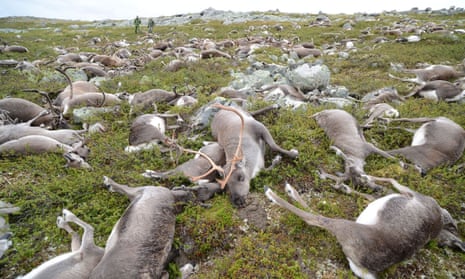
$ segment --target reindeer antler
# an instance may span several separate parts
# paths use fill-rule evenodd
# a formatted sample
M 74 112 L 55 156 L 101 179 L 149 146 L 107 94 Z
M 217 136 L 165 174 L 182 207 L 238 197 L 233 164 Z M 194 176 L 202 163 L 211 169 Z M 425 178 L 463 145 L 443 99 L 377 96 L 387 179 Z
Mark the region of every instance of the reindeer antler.
M 64 76 L 68 83 L 70 87 L 70 94 L 69 99 L 72 99 L 73 97 L 73 86 L 72 81 L 68 74 L 66 73 L 66 69 L 68 68 L 63 69 L 59 67 L 55 67 L 55 70 L 62 74 Z
M 199 176 L 190 177 L 190 179 L 194 182 L 199 180 L 207 176 L 214 171 L 217 171 L 223 174 L 221 175 L 224 176 L 224 169 L 220 166 L 217 165 L 209 156 L 204 153 L 200 151 L 196 151 L 191 149 L 187 149 L 183 147 L 178 144 L 173 140 L 169 138 L 165 138 L 164 142 L 168 145 L 173 146 L 177 148 L 183 152 L 194 153 L 192 154 L 197 154 L 203 157 L 209 162 L 212 167 L 212 168 L 207 171 L 206 173 Z

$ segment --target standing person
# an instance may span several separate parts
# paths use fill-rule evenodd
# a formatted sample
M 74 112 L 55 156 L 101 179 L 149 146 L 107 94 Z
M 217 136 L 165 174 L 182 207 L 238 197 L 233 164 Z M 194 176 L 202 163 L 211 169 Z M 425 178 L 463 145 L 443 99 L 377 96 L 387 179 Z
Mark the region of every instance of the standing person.
M 151 17 L 148 22 L 148 31 L 149 33 L 153 33 L 154 21 Z
M 139 27 L 141 23 L 141 21 L 139 17 L 137 15 L 134 21 L 135 28 L 135 32 L 137 35 Z

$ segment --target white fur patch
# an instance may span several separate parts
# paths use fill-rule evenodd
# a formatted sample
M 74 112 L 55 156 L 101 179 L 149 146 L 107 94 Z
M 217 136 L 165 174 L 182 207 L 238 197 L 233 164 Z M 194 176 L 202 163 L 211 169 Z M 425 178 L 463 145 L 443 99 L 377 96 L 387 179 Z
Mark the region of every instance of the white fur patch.
M 108 238 L 106 243 L 105 248 L 108 249 L 116 245 L 118 240 L 118 230 L 117 230 L 120 220 L 120 218 L 115 225 L 114 225 L 110 234 Z
M 424 125 L 420 127 L 415 133 L 412 141 L 411 146 L 416 146 L 424 144 L 426 141 L 426 126 Z
M 365 279 L 376 279 L 376 276 L 369 272 L 366 268 L 360 267 L 356 265 L 349 259 L 348 259 L 351 270 L 359 277 Z
M 260 147 L 259 149 L 255 155 L 257 158 L 256 157 L 256 162 L 257 162 L 254 167 L 251 178 L 254 178 L 259 172 L 261 170 L 264 168 L 264 156 L 263 151 Z
M 381 212 L 384 208 L 386 204 L 390 199 L 401 196 L 400 194 L 392 194 L 378 199 L 370 203 L 357 218 L 356 222 L 360 224 L 370 225 L 374 225 L 378 223 L 379 217 L 379 212 Z
M 399 111 L 393 108 L 391 109 L 389 109 L 384 112 L 385 117 L 395 118 L 399 117 Z
M 423 98 L 432 100 L 437 101 L 438 101 L 438 97 L 436 91 L 437 90 L 430 90 L 428 91 L 420 91 L 420 93 L 419 93 Z
M 131 153 L 132 152 L 137 152 L 139 151 L 152 149 L 156 146 L 158 145 L 158 141 L 151 141 L 153 142 L 138 144 L 140 145 L 132 146 L 130 145 L 125 147 L 125 152 Z
M 69 109 L 69 105 L 67 104 L 65 104 L 63 108 L 63 110 L 62 114 L 65 115 L 67 114 Z
M 164 119 L 160 117 L 152 117 L 148 124 L 153 126 L 157 128 L 160 132 L 164 134 L 166 128 Z

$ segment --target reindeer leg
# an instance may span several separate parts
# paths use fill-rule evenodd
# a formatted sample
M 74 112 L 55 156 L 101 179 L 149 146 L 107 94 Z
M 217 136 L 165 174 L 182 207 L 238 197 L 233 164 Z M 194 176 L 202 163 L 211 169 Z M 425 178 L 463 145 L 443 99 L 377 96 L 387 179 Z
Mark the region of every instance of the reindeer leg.
M 57 219 L 57 227 L 63 229 L 68 232 L 72 236 L 71 245 L 71 251 L 74 251 L 72 252 L 79 250 L 79 249 L 81 245 L 81 239 L 79 233 L 78 233 L 72 229 L 68 222 L 65 222 L 63 216 L 58 216 Z
M 331 185 L 334 189 L 342 192 L 348 194 L 355 194 L 361 196 L 366 199 L 370 201 L 374 201 L 374 197 L 371 195 L 362 193 L 357 191 L 353 189 L 343 182 L 349 178 L 346 172 L 345 174 L 344 172 L 343 176 L 336 176 L 325 172 L 324 170 L 320 169 L 318 172 L 320 179 L 326 179 L 328 178 L 336 182 L 335 183 L 334 185 Z
M 370 201 L 372 201 L 376 199 L 371 195 L 360 192 L 353 189 L 346 184 L 344 183 L 337 183 L 331 186 L 333 187 L 333 188 L 346 194 L 355 194 L 360 196 Z
M 258 115 L 260 115 L 272 110 L 277 109 L 280 107 L 278 104 L 274 104 L 269 106 L 268 106 L 258 110 L 251 112 L 249 113 L 254 117 Z
M 39 118 L 50 113 L 49 112 L 48 110 L 44 110 L 42 111 L 37 115 L 28 121 L 24 123 L 26 124 L 24 125 L 31 126 L 33 122 L 37 120 Z
M 80 248 L 83 249 L 81 248 L 87 247 L 91 245 L 95 245 L 94 242 L 94 228 L 90 225 L 77 217 L 70 211 L 65 209 L 63 209 L 63 218 L 64 222 L 73 222 L 75 223 L 84 229 Z
M 159 172 L 151 170 L 145 170 L 145 172 L 141 175 L 147 178 L 161 179 L 165 179 L 171 174 L 175 172 L 171 170 L 172 171 Z
M 126 185 L 119 184 L 115 182 L 111 179 L 106 176 L 104 176 L 104 184 L 108 189 L 109 191 L 113 192 L 117 192 L 125 195 L 132 201 L 138 194 L 138 190 L 137 188 L 133 188 Z
M 389 122 L 396 122 L 394 121 L 401 122 L 405 122 L 420 123 L 424 123 L 433 121 L 437 120 L 435 118 L 421 117 L 419 118 L 402 118 L 390 119 Z
M 194 192 L 197 197 L 197 201 L 204 202 L 212 198 L 215 194 L 223 192 L 222 191 L 221 185 L 215 182 L 211 182 L 207 183 L 204 183 L 197 186 L 191 187 L 187 187 L 183 186 L 179 187 L 175 187 L 171 190 L 174 191 L 189 191 Z
M 264 169 L 267 170 L 267 171 L 272 169 L 281 162 L 282 158 L 279 154 L 277 155 L 276 155 L 272 161 L 271 165 L 268 167 Z
M 254 129 L 257 133 L 270 147 L 273 151 L 279 152 L 288 156 L 292 158 L 296 158 L 298 155 L 298 151 L 294 149 L 288 150 L 285 149 L 277 145 L 268 129 L 261 123 L 259 122 L 254 122 Z
M 371 181 L 372 182 L 376 181 L 387 182 L 391 183 L 392 185 L 399 193 L 410 196 L 413 196 L 416 192 L 405 186 L 400 184 L 397 180 L 390 178 L 385 178 L 368 175 L 361 175 L 361 177 L 369 182 Z
M 421 81 L 417 78 L 401 78 L 393 75 L 389 73 L 388 76 L 391 78 L 405 82 L 410 82 L 415 83 L 419 85 L 422 85 L 426 82 Z
M 348 158 L 342 150 L 337 147 L 333 145 L 329 147 L 331 150 L 335 151 L 336 155 L 340 157 L 345 161 L 348 161 Z
M 285 190 L 288 195 L 293 199 L 299 203 L 303 207 L 308 209 L 309 207 L 307 203 L 302 199 L 300 195 L 290 184 L 286 182 L 285 186 Z
M 307 224 L 317 226 L 323 228 L 329 229 L 328 224 L 333 220 L 320 215 L 316 215 L 301 209 L 289 203 L 280 197 L 276 194 L 267 186 L 265 186 L 265 194 L 269 200 L 278 205 L 286 209 L 295 214 L 304 220 Z

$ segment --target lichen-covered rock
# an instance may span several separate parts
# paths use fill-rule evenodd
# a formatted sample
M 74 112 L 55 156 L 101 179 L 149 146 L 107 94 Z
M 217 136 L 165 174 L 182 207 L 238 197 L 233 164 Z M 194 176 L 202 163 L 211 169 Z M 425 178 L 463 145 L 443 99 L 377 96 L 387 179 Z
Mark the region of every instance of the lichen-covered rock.
M 77 124 L 78 123 L 85 123 L 90 121 L 97 116 L 104 113 L 110 112 L 114 110 L 112 107 L 80 107 L 82 108 L 77 108 L 73 110 L 73 122 Z
M 329 68 L 325 65 L 312 65 L 305 63 L 292 70 L 287 73 L 287 78 L 290 84 L 298 88 L 304 92 L 311 91 L 315 89 L 322 89 L 326 88 L 329 84 L 330 78 L 330 72 Z

